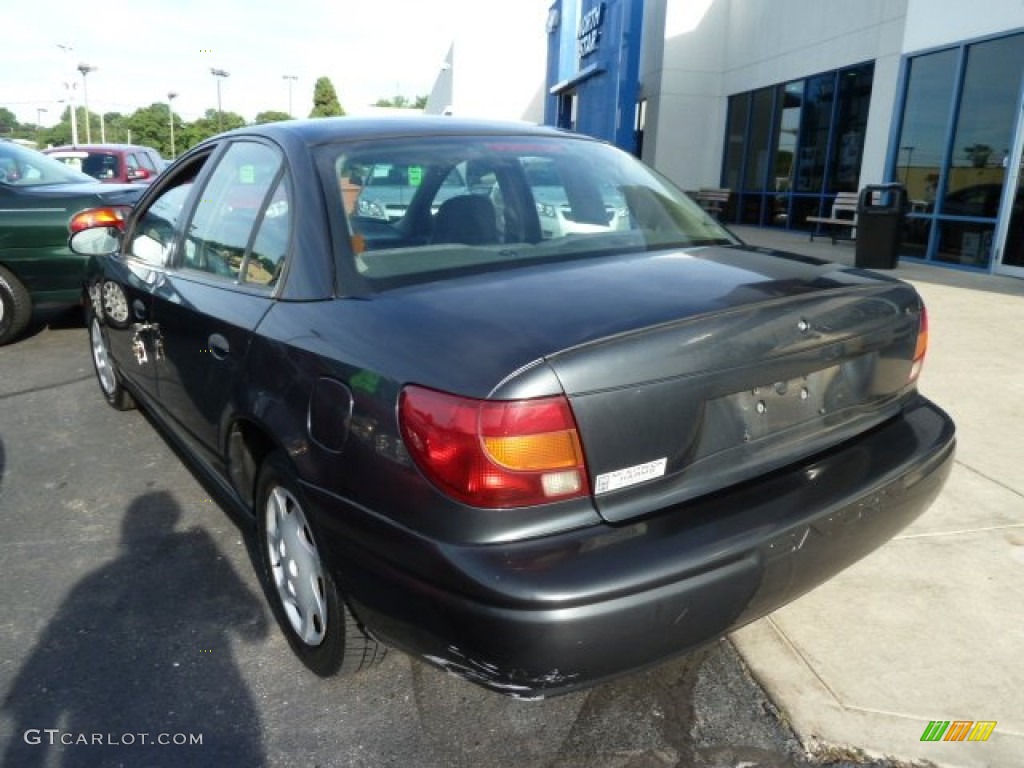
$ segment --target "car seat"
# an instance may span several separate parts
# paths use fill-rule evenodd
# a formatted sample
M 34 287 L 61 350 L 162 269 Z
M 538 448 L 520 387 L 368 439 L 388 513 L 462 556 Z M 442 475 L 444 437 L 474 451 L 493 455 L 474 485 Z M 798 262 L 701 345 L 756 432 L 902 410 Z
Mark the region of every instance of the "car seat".
M 499 240 L 495 208 L 488 198 L 480 195 L 461 195 L 446 200 L 439 208 L 435 216 L 431 243 L 459 243 L 474 245 L 497 244 Z

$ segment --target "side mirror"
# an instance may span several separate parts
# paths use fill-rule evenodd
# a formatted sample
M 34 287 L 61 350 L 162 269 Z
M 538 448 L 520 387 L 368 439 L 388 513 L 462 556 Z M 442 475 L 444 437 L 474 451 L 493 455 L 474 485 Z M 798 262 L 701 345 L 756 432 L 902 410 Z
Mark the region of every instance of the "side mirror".
M 110 206 L 84 210 L 72 216 L 69 225 L 70 236 L 68 243 L 70 250 L 80 255 L 104 255 L 116 252 L 120 247 L 127 216 L 131 210 L 130 206 Z
M 117 252 L 121 243 L 121 231 L 113 227 L 96 227 L 98 228 L 87 229 L 74 233 L 69 239 L 69 246 L 73 253 L 86 256 L 97 255 L 107 255 Z

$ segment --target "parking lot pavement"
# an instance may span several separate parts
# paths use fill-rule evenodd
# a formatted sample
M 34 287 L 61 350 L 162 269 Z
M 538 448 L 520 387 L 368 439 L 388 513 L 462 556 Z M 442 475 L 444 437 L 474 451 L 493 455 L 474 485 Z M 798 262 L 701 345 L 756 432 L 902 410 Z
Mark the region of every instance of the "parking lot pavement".
M 84 329 L 72 320 L 0 349 L 0 516 L 6 527 L 0 550 L 5 593 L 0 610 L 0 746 L 4 766 L 329 766 L 593 768 L 852 766 L 849 751 L 811 762 L 726 641 L 637 675 L 587 691 L 539 702 L 521 702 L 492 694 L 395 652 L 377 669 L 354 679 L 319 680 L 294 659 L 265 605 L 246 544 L 246 527 L 235 523 L 139 412 L 120 413 L 106 407 L 94 382 Z
M 958 426 L 957 460 L 948 484 L 932 508 L 893 541 L 810 594 L 732 636 L 737 649 L 806 744 L 856 745 L 870 752 L 955 766 L 1024 766 L 1024 574 L 1024 476 L 1019 445 L 1024 427 L 1024 281 L 903 263 L 892 274 L 915 284 L 929 308 L 930 346 L 921 380 L 921 390 L 950 412 Z M 856 250 L 852 244 L 809 243 L 805 234 L 737 227 L 736 232 L 749 243 L 853 264 Z M 997 725 L 986 743 L 925 742 L 920 739 L 930 722 L 935 721 L 995 721 Z

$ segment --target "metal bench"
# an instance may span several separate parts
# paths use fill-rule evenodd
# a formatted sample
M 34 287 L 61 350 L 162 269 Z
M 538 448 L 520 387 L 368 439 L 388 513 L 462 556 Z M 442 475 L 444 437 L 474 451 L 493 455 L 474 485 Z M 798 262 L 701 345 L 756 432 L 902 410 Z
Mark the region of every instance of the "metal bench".
M 826 225 L 830 228 L 828 233 L 834 245 L 840 237 L 838 233 L 845 229 L 849 230 L 849 234 L 841 239 L 855 240 L 855 232 L 857 223 L 858 193 L 854 192 L 839 192 L 834 199 L 830 217 L 824 217 L 810 216 L 805 220 L 816 225 L 809 236 L 811 241 L 822 234 L 821 229 L 822 225 Z
M 698 190 L 690 193 L 694 200 L 710 215 L 715 218 L 719 218 L 720 214 L 727 208 L 731 193 L 731 189 L 702 188 Z

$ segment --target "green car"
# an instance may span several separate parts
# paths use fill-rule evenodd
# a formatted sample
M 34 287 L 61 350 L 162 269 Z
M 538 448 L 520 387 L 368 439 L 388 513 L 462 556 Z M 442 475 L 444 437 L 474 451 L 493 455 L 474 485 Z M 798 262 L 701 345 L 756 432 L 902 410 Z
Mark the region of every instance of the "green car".
M 67 246 L 69 218 L 83 209 L 104 205 L 121 204 L 132 205 L 146 186 L 104 184 L 49 157 L 10 141 L 0 140 L 0 346 L 11 342 L 26 328 L 35 307 L 42 305 L 70 305 L 79 303 L 87 258 L 71 253 Z

